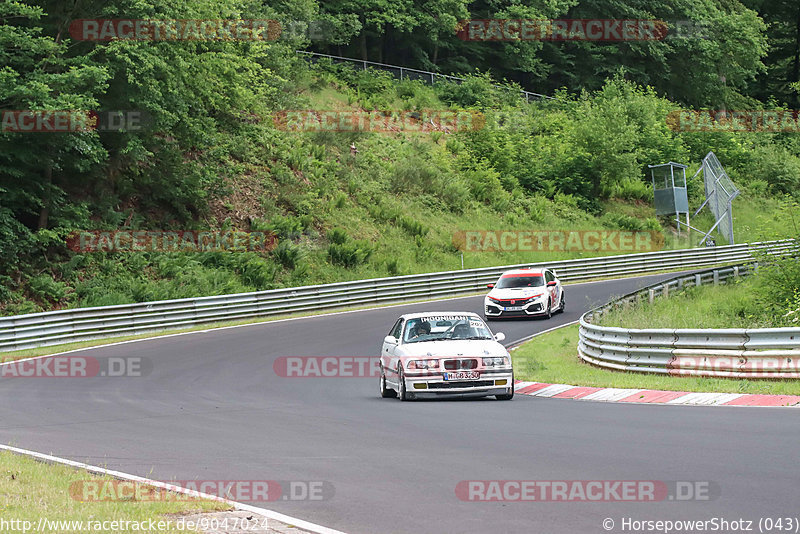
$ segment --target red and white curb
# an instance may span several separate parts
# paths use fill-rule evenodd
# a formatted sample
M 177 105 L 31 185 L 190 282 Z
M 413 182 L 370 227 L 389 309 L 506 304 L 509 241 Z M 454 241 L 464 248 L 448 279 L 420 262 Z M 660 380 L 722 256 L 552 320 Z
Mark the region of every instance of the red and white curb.
M 675 405 L 788 407 L 800 408 L 800 396 L 785 395 L 717 393 L 704 393 L 656 390 L 589 387 L 521 381 L 515 381 L 515 394 L 541 397 L 593 401 L 635 403 Z

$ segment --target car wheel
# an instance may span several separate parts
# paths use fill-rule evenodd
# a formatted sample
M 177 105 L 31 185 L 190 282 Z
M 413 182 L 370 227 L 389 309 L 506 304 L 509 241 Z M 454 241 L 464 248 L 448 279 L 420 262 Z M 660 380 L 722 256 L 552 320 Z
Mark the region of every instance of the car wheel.
M 497 395 L 495 395 L 496 399 L 502 401 L 507 401 L 513 399 L 514 395 L 514 378 L 512 374 L 511 383 L 511 392 L 507 394 Z
M 546 319 L 550 319 L 552 316 L 552 302 L 550 298 L 548 301 L 548 306 L 547 311 L 545 315 Z
M 380 393 L 382 398 L 393 398 L 397 396 L 397 392 L 393 389 L 387 387 L 386 382 L 385 371 L 381 365 L 380 382 Z
M 398 365 L 398 371 L 399 391 L 398 396 L 401 401 L 405 401 L 413 399 L 413 395 L 407 392 L 404 372 L 402 368 L 402 365 Z
M 565 295 L 563 289 L 561 295 L 561 300 L 559 308 L 559 313 L 563 313 L 565 308 Z

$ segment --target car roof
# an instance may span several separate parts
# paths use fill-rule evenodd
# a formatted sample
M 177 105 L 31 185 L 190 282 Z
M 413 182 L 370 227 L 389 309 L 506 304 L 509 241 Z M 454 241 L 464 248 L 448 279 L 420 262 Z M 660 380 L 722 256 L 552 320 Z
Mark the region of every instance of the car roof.
M 502 273 L 501 278 L 507 276 L 514 276 L 527 275 L 536 276 L 543 275 L 546 268 L 525 268 L 509 270 Z
M 429 317 L 452 316 L 467 316 L 471 317 L 480 318 L 480 315 L 476 313 L 467 311 L 430 311 L 426 312 L 420 312 L 405 314 L 400 317 L 406 320 L 418 318 Z

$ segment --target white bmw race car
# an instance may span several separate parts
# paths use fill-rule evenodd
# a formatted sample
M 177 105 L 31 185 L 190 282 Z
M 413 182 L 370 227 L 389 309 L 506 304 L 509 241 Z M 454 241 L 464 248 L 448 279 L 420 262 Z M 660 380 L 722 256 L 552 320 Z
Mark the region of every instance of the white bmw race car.
M 494 335 L 479 315 L 471 312 L 426 312 L 403 315 L 396 322 L 383 342 L 380 360 L 380 392 L 382 397 L 398 397 L 402 400 L 430 397 L 434 398 L 450 395 L 480 397 L 493 395 L 499 400 L 511 400 L 514 394 L 514 379 L 511 358 L 508 351 L 499 343 L 506 337 L 501 333 Z
M 487 285 L 491 290 L 484 300 L 484 309 L 487 319 L 511 317 L 525 317 L 542 316 L 550 319 L 553 313 L 564 311 L 565 303 L 565 297 L 563 288 L 555 273 L 551 269 L 537 268 L 525 268 L 507 271 L 502 274 L 496 283 Z

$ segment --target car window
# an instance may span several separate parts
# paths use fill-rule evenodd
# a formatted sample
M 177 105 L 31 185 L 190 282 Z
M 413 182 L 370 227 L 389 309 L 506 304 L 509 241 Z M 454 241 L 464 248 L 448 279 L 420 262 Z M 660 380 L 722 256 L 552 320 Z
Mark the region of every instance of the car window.
M 552 272 L 548 270 L 549 271 L 545 271 L 545 276 L 546 282 L 549 282 L 554 280 L 554 277 Z
M 434 337 L 431 333 L 431 322 L 423 318 L 409 319 L 406 323 L 403 336 L 403 341 L 406 343 L 410 343 L 424 341 L 428 340 Z
M 440 341 L 472 339 L 493 339 L 492 334 L 480 318 L 469 316 L 453 316 L 448 319 L 444 320 L 433 317 L 426 317 L 411 319 L 406 323 L 403 336 L 404 343 L 414 343 L 428 341 Z
M 506 288 L 541 287 L 545 285 L 545 284 L 543 275 L 513 275 L 509 276 L 501 277 L 495 287 L 503 289 Z
M 390 332 L 389 335 L 399 339 L 402 327 L 402 319 L 398 319 L 397 321 Z

